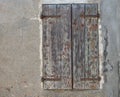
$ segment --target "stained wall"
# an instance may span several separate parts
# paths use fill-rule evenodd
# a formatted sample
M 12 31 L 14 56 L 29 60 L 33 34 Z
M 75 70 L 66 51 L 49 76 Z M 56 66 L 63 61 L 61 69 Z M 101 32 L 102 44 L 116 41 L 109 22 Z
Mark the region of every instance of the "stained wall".
M 81 2 L 78 0 L 53 0 L 46 0 L 42 1 L 38 0 L 0 0 L 0 97 L 115 97 L 120 97 L 120 95 L 118 96 L 119 80 L 119 75 L 118 68 L 120 64 L 119 62 L 120 60 L 120 26 L 120 5 L 119 7 L 120 1 L 118 0 L 111 0 L 93 1 L 95 0 L 89 1 L 81 1 L 82 2 L 96 2 L 100 4 L 101 22 L 100 22 L 102 27 L 101 28 L 102 33 L 100 34 L 102 38 L 101 44 L 102 43 L 103 45 L 103 68 L 103 73 L 105 80 L 102 90 L 90 91 L 51 91 L 43 90 L 41 86 L 41 72 L 42 66 L 41 49 L 42 37 L 41 39 L 42 33 L 42 26 L 41 28 L 42 23 L 39 17 L 41 13 L 41 4 L 50 3 L 73 3 L 77 3 Z

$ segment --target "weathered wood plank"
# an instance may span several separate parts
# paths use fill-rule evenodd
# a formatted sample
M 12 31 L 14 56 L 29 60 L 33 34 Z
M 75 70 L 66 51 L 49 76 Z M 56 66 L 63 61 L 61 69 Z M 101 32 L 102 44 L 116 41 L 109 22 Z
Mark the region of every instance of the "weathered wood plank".
M 84 20 L 85 11 L 84 10 L 84 5 L 82 4 L 76 4 L 72 5 L 72 36 L 73 50 L 72 49 L 73 53 L 73 56 L 70 57 L 73 57 L 73 88 L 78 89 L 84 89 L 84 81 L 81 81 L 81 78 L 84 78 L 84 70 L 85 66 L 84 63 L 85 55 L 84 57 L 85 53 L 84 55 L 85 52 L 84 39 L 85 41 L 84 36 L 85 33 L 84 32 L 85 27 Z M 81 17 L 82 16 L 84 17 Z
M 98 17 L 93 17 L 98 14 L 97 9 L 97 4 L 88 4 L 84 5 L 80 4 L 80 5 L 75 4 L 73 5 L 72 6 L 72 31 L 73 55 L 73 87 L 76 89 L 99 89 L 99 79 L 100 81 L 99 74 L 99 49 L 98 45 L 99 41 L 98 32 Z M 88 17 L 89 16 L 91 17 Z
M 72 79 L 71 76 L 71 21 L 71 10 L 70 5 L 43 5 L 43 13 L 46 13 L 43 15 L 48 17 L 47 18 L 43 18 L 43 70 L 43 77 L 44 75 L 46 79 L 44 82 L 44 89 L 71 89 L 71 84 L 72 86 L 71 79 Z M 58 14 L 60 17 L 55 18 Z M 50 16 L 55 16 L 51 18 Z M 44 12 L 45 11 L 47 12 Z M 58 80 L 59 79 L 61 80 Z
M 53 78 L 57 76 L 57 74 L 56 76 L 55 64 L 53 63 L 55 60 L 56 59 L 52 60 L 52 57 L 51 57 L 53 53 L 51 51 L 51 40 L 52 42 L 51 37 L 51 29 L 54 30 L 55 30 L 55 27 L 54 26 L 56 22 L 56 21 L 55 17 L 54 19 L 49 18 L 47 19 L 43 19 L 43 50 L 42 48 L 43 52 L 43 77 L 46 78 Z M 56 15 L 56 5 L 43 5 L 43 10 L 42 15 L 46 16 L 53 15 L 51 14 Z M 53 86 L 54 86 L 54 82 L 53 81 L 49 82 L 51 81 L 46 81 L 45 79 L 44 83 L 44 87 L 45 89 L 50 88 Z M 52 86 L 48 85 L 51 84 L 52 84 Z
M 100 80 L 99 75 L 99 44 L 98 46 L 99 41 L 98 28 L 98 18 L 96 17 L 85 17 L 85 79 L 94 79 L 92 80 L 85 80 L 85 87 L 83 88 L 88 89 L 99 89 L 99 80 Z M 92 5 L 85 5 L 85 15 L 97 15 L 98 11 L 97 13 L 97 3 L 96 5 L 94 4 Z M 98 79 L 98 80 L 94 80 L 97 79 Z
M 62 34 L 59 36 L 58 37 L 59 41 L 57 42 L 61 44 L 59 46 L 61 58 L 60 64 L 61 62 L 61 76 L 63 85 L 62 88 L 67 89 L 71 89 L 72 87 L 72 79 L 71 72 L 72 74 L 71 67 L 71 5 L 57 5 L 57 15 L 61 15 L 61 18 L 57 20 L 58 27 L 57 25 L 58 36 L 60 33 Z

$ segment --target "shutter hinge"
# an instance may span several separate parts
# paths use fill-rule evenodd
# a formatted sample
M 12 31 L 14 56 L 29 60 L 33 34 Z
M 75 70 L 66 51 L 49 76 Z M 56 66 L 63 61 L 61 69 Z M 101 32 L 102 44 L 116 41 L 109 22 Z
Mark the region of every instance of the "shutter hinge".
M 52 15 L 44 16 L 46 15 L 41 15 L 40 17 L 41 19 L 48 18 L 60 18 L 62 16 L 60 15 Z
M 58 77 L 42 77 L 41 80 L 42 82 L 47 81 L 60 81 L 62 79 Z
M 93 81 L 91 80 L 96 81 L 100 81 L 101 79 L 101 77 L 97 77 L 99 78 L 81 78 L 81 81 Z
M 99 12 L 97 15 L 85 15 L 81 14 L 80 17 L 84 18 L 85 17 L 95 17 L 99 18 L 100 16 Z

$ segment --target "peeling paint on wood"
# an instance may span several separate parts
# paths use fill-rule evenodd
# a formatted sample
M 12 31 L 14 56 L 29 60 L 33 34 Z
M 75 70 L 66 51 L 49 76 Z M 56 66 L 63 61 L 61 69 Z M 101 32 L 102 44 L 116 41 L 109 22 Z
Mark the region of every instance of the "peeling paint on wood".
M 99 49 L 98 45 L 99 41 L 98 28 L 98 11 L 97 4 L 77 4 L 63 5 L 59 4 L 61 5 L 43 5 L 43 12 L 42 16 L 44 16 L 43 21 L 43 58 L 44 70 L 43 68 L 44 87 L 46 89 L 72 89 L 70 88 L 79 89 L 99 89 L 99 80 L 100 82 L 99 73 Z M 60 82 L 58 78 L 62 80 Z M 71 35 L 71 31 L 72 29 L 72 33 Z
M 98 19 L 97 17 L 98 13 L 97 4 L 89 4 L 81 5 L 77 4 L 72 6 L 73 11 L 72 9 L 73 15 L 72 13 L 73 19 L 72 23 L 73 23 L 72 29 L 73 41 L 73 59 L 74 75 L 73 73 L 74 79 L 74 88 L 77 89 L 99 89 L 99 61 L 99 49 L 98 42 L 99 44 L 98 26 Z M 90 17 L 87 16 L 91 15 L 90 16 Z M 80 17 L 81 16 L 83 17 Z M 95 79 L 98 79 L 98 80 Z
M 72 82 L 71 73 L 71 21 L 71 6 L 69 5 L 43 5 L 43 16 L 45 16 L 48 18 L 43 18 L 43 65 L 43 77 L 47 78 L 48 79 L 44 80 L 44 89 L 71 89 L 72 85 L 71 80 Z M 60 18 L 52 17 L 52 18 L 48 16 L 61 16 Z M 56 77 L 60 78 L 61 80 L 57 81 L 59 80 L 56 81 Z M 49 76 L 49 80 L 48 78 Z
M 83 4 L 78 5 L 80 4 L 76 4 L 72 5 L 72 36 L 73 40 L 72 38 L 73 42 L 72 41 L 73 45 L 73 88 L 78 89 L 84 89 L 84 81 L 81 81 L 81 78 L 84 78 L 84 72 L 85 68 L 84 70 L 85 66 L 84 64 L 85 58 L 85 46 L 84 41 L 85 43 L 84 39 L 85 40 L 84 36 L 85 36 L 84 30 L 85 28 L 85 18 L 83 17 L 79 17 L 82 15 L 84 16 L 85 13 L 84 8 L 84 4 L 82 5 Z

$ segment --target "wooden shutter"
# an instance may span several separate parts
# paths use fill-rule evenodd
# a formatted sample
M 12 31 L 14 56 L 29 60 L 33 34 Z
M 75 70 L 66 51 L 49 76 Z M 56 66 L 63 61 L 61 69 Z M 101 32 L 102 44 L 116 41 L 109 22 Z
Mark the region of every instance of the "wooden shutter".
M 98 9 L 97 4 L 73 4 L 72 7 L 72 40 L 73 46 L 73 88 L 78 89 L 99 89 L 99 79 L 100 81 L 99 74 L 99 50 L 98 43 L 99 39 L 98 30 Z
M 71 5 L 67 4 L 61 5 L 63 4 L 57 5 L 47 5 L 47 4 L 42 6 L 43 10 L 41 18 L 42 18 L 43 26 L 43 50 L 42 48 L 43 54 L 43 75 L 42 80 L 44 85 L 44 89 L 95 89 L 99 89 L 99 80 L 100 82 L 99 73 L 99 49 L 98 42 L 99 44 L 98 25 L 98 8 L 97 4 L 73 4 Z
M 72 85 L 71 70 L 71 21 L 71 5 L 43 5 L 42 7 L 43 13 L 42 11 L 42 16 L 41 16 L 43 24 L 43 50 L 42 48 L 43 54 L 43 75 L 42 80 L 44 85 L 44 89 L 71 89 Z

